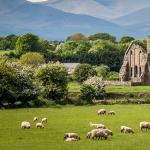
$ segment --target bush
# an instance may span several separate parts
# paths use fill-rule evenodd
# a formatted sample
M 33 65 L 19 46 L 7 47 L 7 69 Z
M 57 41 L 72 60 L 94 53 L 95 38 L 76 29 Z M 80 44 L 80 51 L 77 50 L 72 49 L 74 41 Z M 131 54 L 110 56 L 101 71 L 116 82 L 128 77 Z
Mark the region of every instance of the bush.
M 116 72 L 113 71 L 109 73 L 107 77 L 107 80 L 119 80 L 119 74 L 120 73 Z
M 0 92 L 1 90 L 0 98 L 2 101 L 7 102 L 11 104 L 13 104 L 17 101 L 21 101 L 23 105 L 27 105 L 28 101 L 36 99 L 39 93 L 37 87 L 34 85 L 32 80 L 33 70 L 32 68 L 26 67 L 22 65 L 16 61 L 16 62 L 8 60 L 0 64 L 0 79 L 1 77 L 0 84 Z
M 25 54 L 24 54 L 20 57 L 20 61 L 22 64 L 34 66 L 35 67 L 40 65 L 44 63 L 45 62 L 44 57 L 42 54 L 35 52 L 29 52 Z
M 90 103 L 94 102 L 92 100 L 94 99 L 95 95 L 95 89 L 90 85 L 83 84 L 81 87 L 80 92 L 81 92 L 80 97 L 80 99 L 85 101 L 89 103 Z
M 104 64 L 101 65 L 96 68 L 97 74 L 97 76 L 103 78 L 101 79 L 105 79 L 107 76 L 110 70 L 110 68 L 106 65 L 102 65 Z
M 75 78 L 78 82 L 82 82 L 86 80 L 88 78 L 92 76 L 95 76 L 97 74 L 95 69 L 93 68 L 92 67 L 90 64 L 79 64 L 75 69 L 74 73 L 73 74 Z
M 59 103 L 61 100 L 62 99 L 67 95 L 67 91 L 68 75 L 67 71 L 65 67 L 59 64 L 55 64 L 49 63 L 50 64 L 45 64 L 38 68 L 35 74 L 35 78 L 37 79 L 37 83 L 40 84 L 41 88 L 41 92 L 42 92 L 44 98 L 50 99 L 55 101 Z

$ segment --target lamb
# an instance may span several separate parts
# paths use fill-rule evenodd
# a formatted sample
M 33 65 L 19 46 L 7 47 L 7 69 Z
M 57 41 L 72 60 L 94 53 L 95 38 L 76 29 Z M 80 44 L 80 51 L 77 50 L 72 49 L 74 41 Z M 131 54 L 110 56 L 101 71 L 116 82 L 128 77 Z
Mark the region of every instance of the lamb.
M 42 122 L 41 120 L 42 123 L 47 123 L 47 118 L 42 118 Z
M 36 127 L 39 128 L 44 128 L 44 125 L 41 123 L 36 123 Z
M 110 111 L 109 110 L 108 115 L 115 115 L 115 111 Z
M 105 129 L 106 128 L 105 125 L 101 124 L 98 124 L 90 122 L 90 127 L 92 127 L 96 129 L 101 128 Z
M 34 117 L 33 122 L 35 122 L 39 119 L 37 117 Z
M 106 140 L 108 136 L 108 134 L 104 131 L 102 130 L 104 129 L 95 129 L 91 131 L 92 135 L 91 133 L 91 139 L 96 139 L 94 138 L 98 139 L 96 138 L 100 139 L 104 139 L 103 138 Z
M 80 140 L 80 136 L 76 133 L 65 133 L 64 135 L 64 139 L 70 138 L 74 138 L 78 140 Z
M 134 133 L 133 129 L 129 127 L 125 126 L 121 126 L 121 134 L 122 132 L 125 133 Z
M 144 122 L 140 122 L 140 128 L 142 132 L 144 128 L 145 129 L 147 129 L 145 130 L 150 129 L 150 122 L 142 121 Z
M 65 141 L 69 142 L 76 141 L 79 139 L 73 138 L 66 138 Z
M 100 114 L 105 115 L 106 115 L 106 110 L 104 109 L 99 109 L 97 112 L 98 115 L 102 115 Z
M 26 121 L 23 121 L 21 124 L 21 128 L 26 129 L 30 129 L 31 127 L 30 123 Z

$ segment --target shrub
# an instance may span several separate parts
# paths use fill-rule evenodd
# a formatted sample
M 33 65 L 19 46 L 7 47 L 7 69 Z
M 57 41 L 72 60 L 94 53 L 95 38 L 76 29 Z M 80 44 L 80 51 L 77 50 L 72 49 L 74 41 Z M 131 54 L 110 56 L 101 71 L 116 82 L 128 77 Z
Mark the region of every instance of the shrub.
M 44 63 L 45 62 L 44 57 L 42 54 L 35 52 L 29 52 L 25 54 L 24 54 L 20 57 L 20 61 L 22 64 L 34 66 L 35 67 L 40 65 Z
M 53 100 L 57 102 L 59 102 L 66 96 L 67 92 L 67 85 L 68 81 L 67 76 L 68 75 L 67 71 L 65 67 L 59 64 L 55 64 L 50 63 L 46 64 L 45 64 L 38 68 L 35 74 L 35 78 L 37 79 L 37 83 L 41 85 L 41 90 L 44 98 L 47 98 Z
M 92 100 L 94 99 L 95 95 L 95 89 L 90 85 L 83 84 L 81 87 L 80 92 L 81 92 L 80 96 L 80 100 L 81 99 L 89 103 L 90 103 L 94 102 Z
M 75 69 L 74 73 L 73 73 L 75 78 L 78 82 L 82 82 L 86 80 L 88 78 L 92 76 L 95 76 L 97 74 L 95 69 L 93 68 L 92 67 L 90 64 L 79 64 Z
M 109 73 L 107 77 L 107 80 L 119 80 L 119 74 L 120 73 L 116 72 L 113 71 Z

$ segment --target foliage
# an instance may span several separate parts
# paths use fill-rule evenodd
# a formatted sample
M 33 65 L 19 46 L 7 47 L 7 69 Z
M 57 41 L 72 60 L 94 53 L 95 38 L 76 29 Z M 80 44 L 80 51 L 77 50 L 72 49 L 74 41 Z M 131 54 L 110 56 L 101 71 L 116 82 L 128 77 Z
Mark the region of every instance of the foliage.
M 111 35 L 108 33 L 96 33 L 94 34 L 89 36 L 88 39 L 90 40 L 94 40 L 92 41 L 97 40 L 101 40 L 99 39 L 104 40 L 110 40 L 111 42 L 115 42 L 116 41 L 116 37 Z
M 101 79 L 105 79 L 110 70 L 111 69 L 107 66 L 102 64 L 96 68 L 97 74 L 97 76 L 103 78 Z
M 16 43 L 16 52 L 17 54 L 24 53 L 30 51 L 38 51 L 39 47 L 38 41 L 39 39 L 39 37 L 33 34 L 29 33 L 26 34 L 19 37 Z
M 72 35 L 67 38 L 67 41 L 80 41 L 87 40 L 86 36 L 81 33 L 77 33 L 73 35 Z
M 95 76 L 93 77 L 92 77 L 88 79 L 85 81 L 84 82 L 85 85 L 89 85 L 94 89 L 95 93 L 94 97 L 96 98 L 94 99 L 98 99 L 104 96 L 105 96 L 105 86 L 103 82 L 102 83 L 102 79 Z
M 119 80 L 119 73 L 117 72 L 111 71 L 113 72 L 110 72 L 107 76 L 107 80 Z
M 44 57 L 42 54 L 35 52 L 29 52 L 25 54 L 24 54 L 20 57 L 20 61 L 22 64 L 34 66 L 35 67 L 40 65 L 44 63 L 45 62 Z
M 94 102 L 92 100 L 94 99 L 95 95 L 95 91 L 93 87 L 90 85 L 84 84 L 81 86 L 80 93 L 81 91 L 80 95 L 80 99 L 81 99 L 89 103 L 90 103 Z
M 120 40 L 121 43 L 129 43 L 134 40 L 135 40 L 135 38 L 130 36 L 123 36 Z
M 46 64 L 45 64 L 38 68 L 35 74 L 35 78 L 37 79 L 38 83 L 39 84 L 41 85 L 41 89 L 43 96 L 44 97 L 55 101 L 58 102 L 66 96 L 67 92 L 67 82 L 68 84 L 67 75 L 68 75 L 67 72 L 66 68 L 59 64 L 55 64 L 50 63 Z
M 92 67 L 90 64 L 81 64 L 77 65 L 77 67 L 75 69 L 73 74 L 75 78 L 78 82 L 82 82 L 86 80 L 88 78 L 92 76 L 95 76 L 96 74 L 96 70 L 93 68 Z

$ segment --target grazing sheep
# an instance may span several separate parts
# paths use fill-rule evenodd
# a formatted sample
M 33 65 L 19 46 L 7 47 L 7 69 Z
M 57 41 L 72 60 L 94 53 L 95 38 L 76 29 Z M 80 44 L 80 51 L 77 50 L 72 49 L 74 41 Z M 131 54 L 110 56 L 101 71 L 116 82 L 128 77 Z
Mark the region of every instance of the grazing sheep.
M 39 119 L 37 117 L 34 117 L 33 122 L 35 122 Z
M 36 127 L 39 128 L 44 128 L 44 125 L 41 123 L 36 123 Z
M 99 140 L 99 139 L 103 139 L 104 138 L 106 140 L 108 136 L 108 134 L 104 131 L 102 130 L 104 129 L 95 129 L 91 131 L 92 135 L 91 133 L 91 139 L 95 139 L 95 138 Z
M 89 131 L 86 136 L 86 138 L 90 139 L 92 135 L 92 131 Z
M 69 142 L 76 141 L 79 139 L 73 138 L 66 138 L 65 141 Z
M 115 111 L 110 111 L 109 110 L 108 115 L 115 115 Z
M 70 138 L 74 138 L 78 140 L 80 140 L 80 136 L 76 133 L 65 133 L 64 135 L 64 139 Z
M 150 129 L 150 122 L 142 121 L 144 122 L 140 122 L 140 128 L 142 132 L 144 128 L 145 129 L 147 129 L 145 130 Z
M 90 127 L 95 128 L 96 129 L 101 128 L 105 129 L 106 128 L 105 125 L 101 124 L 98 124 L 90 122 Z
M 103 129 L 104 132 L 108 134 L 108 136 L 111 135 L 109 136 L 113 136 L 113 132 L 111 130 L 107 129 Z
M 134 133 L 133 129 L 129 127 L 125 126 L 121 126 L 121 134 L 122 132 L 125 133 Z
M 26 129 L 30 129 L 31 127 L 29 122 L 25 121 L 24 120 L 21 124 L 21 128 Z
M 42 118 L 42 122 L 41 120 L 42 123 L 47 123 L 47 118 Z
M 102 115 L 100 114 L 105 115 L 106 115 L 106 110 L 104 109 L 99 109 L 97 112 L 98 115 Z

